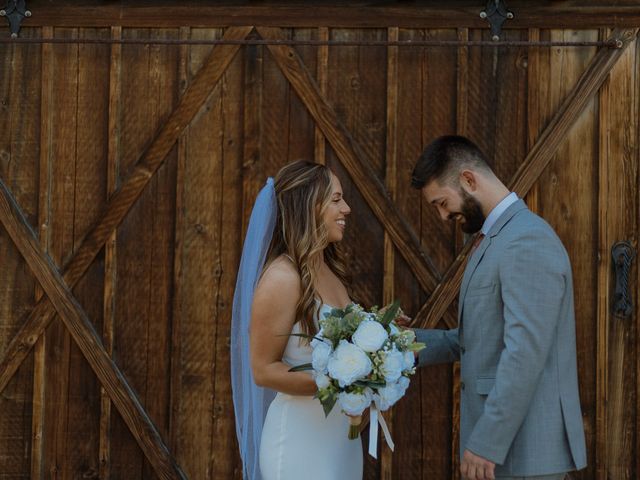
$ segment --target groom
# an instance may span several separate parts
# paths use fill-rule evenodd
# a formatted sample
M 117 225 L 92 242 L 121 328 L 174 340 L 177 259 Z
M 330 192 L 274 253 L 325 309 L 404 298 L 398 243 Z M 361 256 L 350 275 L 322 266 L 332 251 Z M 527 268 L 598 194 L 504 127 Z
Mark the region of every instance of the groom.
M 416 330 L 418 340 L 428 345 L 419 355 L 419 365 L 461 361 L 460 439 L 462 476 L 465 480 L 506 479 L 563 479 L 566 472 L 586 467 L 586 451 L 578 389 L 572 276 L 569 258 L 560 240 L 550 226 L 533 212 L 496 177 L 479 148 L 467 138 L 456 136 L 446 136 L 437 139 L 424 150 L 413 171 L 412 186 L 420 190 L 428 203 L 435 207 L 443 220 L 459 220 L 464 232 L 471 234 L 479 232 L 478 243 L 468 259 L 459 296 L 458 328 L 451 330 Z

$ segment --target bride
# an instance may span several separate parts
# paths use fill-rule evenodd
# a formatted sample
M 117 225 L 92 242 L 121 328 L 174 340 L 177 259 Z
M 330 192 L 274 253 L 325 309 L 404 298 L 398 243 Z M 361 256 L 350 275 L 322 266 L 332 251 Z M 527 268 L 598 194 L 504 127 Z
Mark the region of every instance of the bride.
M 322 407 L 314 396 L 318 388 L 309 372 L 289 372 L 292 366 L 311 362 L 311 348 L 307 339 L 289 334 L 314 335 L 318 330 L 318 319 L 333 307 L 344 308 L 350 301 L 345 284 L 345 268 L 336 243 L 342 240 L 350 209 L 344 199 L 339 179 L 326 166 L 298 160 L 282 168 L 273 180 L 269 179 L 256 200 L 247 233 L 235 292 L 231 350 L 232 360 L 232 382 L 237 432 L 243 464 L 244 478 L 268 480 L 354 480 L 362 478 L 362 451 L 361 440 L 348 440 L 349 420 L 336 406 L 326 419 Z

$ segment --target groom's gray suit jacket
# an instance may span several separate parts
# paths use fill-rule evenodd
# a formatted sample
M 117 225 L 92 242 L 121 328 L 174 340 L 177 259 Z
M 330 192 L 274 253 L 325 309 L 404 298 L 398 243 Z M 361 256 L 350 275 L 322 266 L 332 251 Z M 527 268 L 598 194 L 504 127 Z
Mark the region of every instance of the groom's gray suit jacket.
M 460 454 L 466 449 L 496 463 L 496 475 L 532 476 L 564 472 L 586 467 L 586 450 L 578 390 L 573 289 L 570 261 L 562 243 L 548 224 L 528 209 L 520 199 L 508 208 L 499 218 L 467 262 L 459 297 L 459 328 L 452 330 L 417 330 L 418 341 L 427 343 L 419 358 L 420 365 L 461 361 Z

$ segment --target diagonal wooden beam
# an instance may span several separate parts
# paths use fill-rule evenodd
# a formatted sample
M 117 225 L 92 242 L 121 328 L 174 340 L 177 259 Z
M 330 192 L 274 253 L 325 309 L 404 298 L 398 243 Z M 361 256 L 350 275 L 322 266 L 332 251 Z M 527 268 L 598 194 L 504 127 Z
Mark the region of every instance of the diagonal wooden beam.
M 510 189 L 522 197 L 529 191 L 551 160 L 560 145 L 584 109 L 599 89 L 626 48 L 638 36 L 638 28 L 633 29 L 615 29 L 608 40 L 620 41 L 620 48 L 603 48 L 595 56 L 570 93 L 565 99 L 552 119 L 534 145 L 509 183 Z M 434 328 L 442 317 L 458 293 L 461 284 L 467 257 L 473 243 L 473 239 L 467 243 L 454 262 L 447 271 L 442 281 L 437 287 L 415 317 L 413 323 L 420 328 Z
M 85 237 L 77 250 L 64 269 L 64 281 L 73 289 L 86 271 L 111 234 L 122 221 L 141 194 L 177 140 L 179 136 L 192 120 L 208 97 L 239 49 L 241 45 L 219 45 L 214 47 L 209 57 L 192 81 L 177 105 L 152 142 L 107 203 L 104 215 Z M 11 378 L 55 314 L 55 311 L 47 298 L 43 297 L 29 314 L 24 324 L 8 346 L 0 360 L 0 392 L 2 392 Z M 253 27 L 231 27 L 225 31 L 224 39 L 235 40 L 242 40 L 250 33 Z
M 154 424 L 148 416 L 136 395 L 117 366 L 106 352 L 100 338 L 86 314 L 69 289 L 51 259 L 41 248 L 37 238 L 4 182 L 0 178 L 0 220 L 27 263 L 75 341 L 109 395 L 158 476 L 165 479 L 183 479 L 187 478 L 170 454 Z
M 380 180 L 368 166 L 362 150 L 339 119 L 335 111 L 322 94 L 315 80 L 294 48 L 282 45 L 267 45 L 270 51 L 284 74 L 330 143 L 361 193 L 376 216 L 386 229 L 398 250 L 406 260 L 423 290 L 430 293 L 436 287 L 441 275 L 420 246 L 420 241 L 390 198 L 388 192 Z M 285 40 L 280 28 L 256 27 L 259 34 L 266 40 Z M 455 322 L 453 315 L 449 313 L 451 321 Z

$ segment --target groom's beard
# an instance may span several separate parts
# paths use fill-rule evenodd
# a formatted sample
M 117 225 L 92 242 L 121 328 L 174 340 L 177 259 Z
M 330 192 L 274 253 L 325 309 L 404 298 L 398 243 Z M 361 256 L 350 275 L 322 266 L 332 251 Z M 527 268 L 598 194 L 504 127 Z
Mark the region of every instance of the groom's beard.
M 461 224 L 461 228 L 464 233 L 473 234 L 479 231 L 482 227 L 486 218 L 478 201 L 462 189 L 459 190 L 463 200 L 460 212 L 451 214 L 449 218 L 454 218 L 459 213 L 464 217 L 465 221 Z

